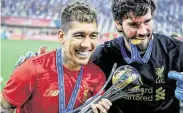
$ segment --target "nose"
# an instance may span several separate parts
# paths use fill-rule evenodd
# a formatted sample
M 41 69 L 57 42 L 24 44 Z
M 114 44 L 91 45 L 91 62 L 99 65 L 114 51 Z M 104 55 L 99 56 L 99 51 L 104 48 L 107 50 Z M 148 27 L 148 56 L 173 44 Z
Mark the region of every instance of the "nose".
M 89 37 L 87 37 L 84 39 L 83 40 L 81 43 L 81 47 L 90 48 L 91 46 L 91 41 Z
M 147 34 L 147 29 L 145 25 L 143 24 L 141 24 L 137 32 L 137 34 L 143 36 Z

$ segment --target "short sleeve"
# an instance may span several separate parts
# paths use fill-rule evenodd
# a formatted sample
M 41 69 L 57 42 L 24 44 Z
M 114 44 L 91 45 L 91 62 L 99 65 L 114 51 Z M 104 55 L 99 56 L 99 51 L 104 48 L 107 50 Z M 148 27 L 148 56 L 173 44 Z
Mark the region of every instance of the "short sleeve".
M 34 90 L 35 80 L 35 69 L 33 65 L 31 60 L 29 60 L 27 61 L 15 69 L 10 78 L 7 82 L 3 90 L 2 89 L 2 94 L 4 98 L 12 104 L 18 107 L 19 106 L 23 105 L 30 97 Z

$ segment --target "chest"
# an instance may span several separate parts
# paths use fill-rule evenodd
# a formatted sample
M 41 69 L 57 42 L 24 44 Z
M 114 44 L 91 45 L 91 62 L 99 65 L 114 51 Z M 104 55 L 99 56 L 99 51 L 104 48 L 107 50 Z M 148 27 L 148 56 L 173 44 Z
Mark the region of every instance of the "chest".
M 135 63 L 129 64 L 138 70 L 141 76 L 141 80 L 143 84 L 139 89 L 140 91 L 138 96 L 136 95 L 133 97 L 138 97 L 140 98 L 135 98 L 139 101 L 150 102 L 154 103 L 155 102 L 162 102 L 168 99 L 174 95 L 175 83 L 176 82 L 168 78 L 168 73 L 170 69 L 168 62 L 166 58 L 162 59 L 155 59 L 151 58 L 148 63 L 141 64 L 137 63 Z M 130 99 L 135 100 L 135 99 L 129 96 L 130 97 L 125 97 L 125 99 L 130 100 Z M 118 64 L 118 66 L 123 65 L 127 65 L 126 63 L 122 63 L 122 62 Z
M 36 90 L 33 94 L 32 101 L 32 103 L 39 103 L 39 106 L 38 104 L 40 111 L 42 108 L 43 112 L 42 110 L 41 112 L 47 113 L 45 112 L 52 113 L 56 113 L 58 112 L 59 102 L 59 93 L 58 80 L 58 76 L 56 72 L 52 72 L 46 73 L 47 72 L 43 73 L 42 73 L 37 77 Z M 76 96 L 76 101 L 74 106 L 75 108 L 78 107 L 84 103 L 87 99 L 91 97 L 92 93 L 92 88 L 88 83 L 88 79 L 85 79 L 84 75 L 82 79 L 82 80 L 77 97 Z M 75 84 L 77 80 L 77 77 L 69 75 L 68 73 L 64 73 L 64 88 L 65 106 L 67 107 L 69 101 L 72 93 L 74 89 Z

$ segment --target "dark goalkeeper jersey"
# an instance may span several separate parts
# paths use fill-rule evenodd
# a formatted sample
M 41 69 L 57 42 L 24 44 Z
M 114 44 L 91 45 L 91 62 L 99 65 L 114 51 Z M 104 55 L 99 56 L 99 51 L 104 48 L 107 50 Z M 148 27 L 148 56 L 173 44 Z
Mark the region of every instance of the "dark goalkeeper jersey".
M 123 98 L 114 102 L 110 110 L 110 113 L 179 113 L 179 100 L 175 98 L 174 92 L 176 87 L 176 81 L 168 78 L 168 71 L 174 70 L 179 72 L 183 72 L 183 43 L 175 39 L 170 38 L 166 36 L 158 34 L 153 34 L 154 37 L 153 42 L 153 47 L 151 56 L 148 62 L 143 64 L 138 64 L 140 63 L 135 62 L 130 65 L 136 68 L 140 72 L 143 84 L 140 88 L 140 92 L 137 94 L 124 96 Z M 123 38 L 119 37 L 111 41 L 109 41 L 104 44 L 99 46 L 94 53 L 91 60 L 102 69 L 107 77 L 110 74 L 112 67 L 115 62 L 119 65 L 117 66 L 128 65 L 121 54 L 120 45 L 123 44 Z M 127 55 L 131 58 L 130 53 L 127 52 Z

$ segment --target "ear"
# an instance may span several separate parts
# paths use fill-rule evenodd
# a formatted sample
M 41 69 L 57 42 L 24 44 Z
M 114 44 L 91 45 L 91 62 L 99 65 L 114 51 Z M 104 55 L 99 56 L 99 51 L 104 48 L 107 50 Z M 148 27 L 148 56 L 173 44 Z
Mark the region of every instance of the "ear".
M 65 35 L 63 31 L 61 30 L 59 30 L 58 33 L 58 39 L 59 43 L 64 43 L 64 35 Z
M 117 27 L 118 32 L 122 32 L 123 31 L 122 26 L 119 21 L 115 21 L 116 29 Z

